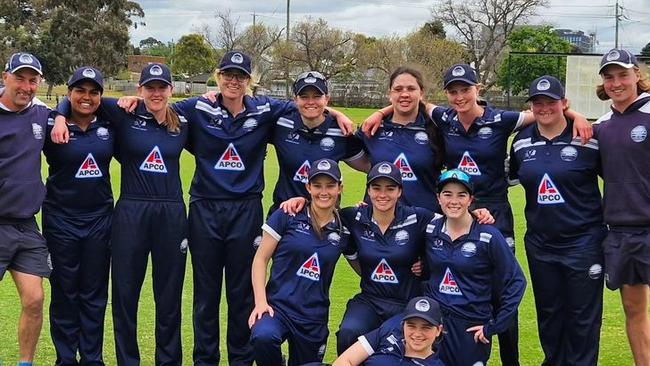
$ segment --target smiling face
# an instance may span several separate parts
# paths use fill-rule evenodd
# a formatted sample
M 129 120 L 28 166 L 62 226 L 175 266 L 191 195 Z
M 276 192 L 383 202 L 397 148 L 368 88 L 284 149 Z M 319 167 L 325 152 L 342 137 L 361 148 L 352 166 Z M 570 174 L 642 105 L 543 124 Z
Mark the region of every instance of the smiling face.
M 309 192 L 311 199 L 311 204 L 320 209 L 333 209 L 337 202 L 342 189 L 342 185 L 329 176 L 322 174 L 316 176 L 306 184 L 307 191 Z
M 531 101 L 531 109 L 536 120 L 540 125 L 549 127 L 564 121 L 564 109 L 567 105 L 567 100 L 565 99 L 558 100 L 545 96 L 535 96 Z
M 168 99 L 172 96 L 173 87 L 163 81 L 155 80 L 138 87 L 138 93 L 143 99 L 147 110 L 151 113 L 156 113 L 164 110 L 167 106 Z
M 470 194 L 465 186 L 459 183 L 451 182 L 444 185 L 441 191 L 438 195 L 438 200 L 444 215 L 450 218 L 460 218 L 469 213 L 469 208 L 474 197 Z
M 402 189 L 396 183 L 389 179 L 385 178 L 379 178 L 372 181 L 368 187 L 367 192 L 372 204 L 374 212 L 390 212 L 394 210 L 399 199 L 402 193 Z
M 295 103 L 301 116 L 308 120 L 315 120 L 321 118 L 329 101 L 329 96 L 323 94 L 314 87 L 305 87 L 294 99 Z
M 68 95 L 72 108 L 72 112 L 81 116 L 87 116 L 94 115 L 100 103 L 101 96 L 101 92 L 97 84 L 89 81 L 84 81 L 75 84 L 69 88 Z
M 5 87 L 4 93 L 0 99 L 5 106 L 12 110 L 20 110 L 28 106 L 36 94 L 41 78 L 39 74 L 35 70 L 28 68 L 22 68 L 13 73 L 7 72 L 3 72 L 2 76 Z
M 638 89 L 637 84 L 640 78 L 639 70 L 635 68 L 625 68 L 621 66 L 612 64 L 608 66 L 602 71 L 601 75 L 603 82 L 604 91 L 611 99 L 615 107 L 619 110 L 623 110 L 635 101 L 638 95 Z
M 432 350 L 432 347 L 435 341 L 442 331 L 442 326 L 435 326 L 421 318 L 411 318 L 405 320 L 403 324 L 403 331 L 405 343 L 407 351 L 420 354 L 428 352 Z
M 472 85 L 459 81 L 451 83 L 445 90 L 445 92 L 449 106 L 453 108 L 458 113 L 463 113 L 471 111 L 477 104 L 478 94 L 478 88 L 476 85 Z
M 418 83 L 417 79 L 412 75 L 408 73 L 403 73 L 395 77 L 391 85 L 389 96 L 395 114 L 404 115 L 411 115 L 417 112 L 420 103 L 425 93 Z
M 245 94 L 250 80 L 250 76 L 240 70 L 233 68 L 222 70 L 220 70 L 217 78 L 217 82 L 220 92 L 224 98 L 233 100 L 236 99 L 241 99 Z

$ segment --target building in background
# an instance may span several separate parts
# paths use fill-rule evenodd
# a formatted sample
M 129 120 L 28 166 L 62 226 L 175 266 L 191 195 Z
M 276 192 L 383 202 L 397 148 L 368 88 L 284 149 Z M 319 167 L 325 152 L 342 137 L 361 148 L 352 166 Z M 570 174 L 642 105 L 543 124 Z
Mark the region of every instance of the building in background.
M 569 29 L 555 29 L 554 31 L 558 36 L 567 41 L 579 49 L 581 53 L 594 53 L 595 49 L 596 40 L 595 33 L 586 34 L 582 31 L 577 31 Z

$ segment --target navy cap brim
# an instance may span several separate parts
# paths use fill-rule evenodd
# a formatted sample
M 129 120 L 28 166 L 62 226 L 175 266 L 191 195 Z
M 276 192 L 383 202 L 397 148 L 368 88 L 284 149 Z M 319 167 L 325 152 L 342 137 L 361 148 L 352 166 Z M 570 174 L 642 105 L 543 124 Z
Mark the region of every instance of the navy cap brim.
M 409 313 L 403 316 L 402 320 L 405 321 L 409 319 L 418 318 L 422 319 L 426 321 L 435 326 L 437 326 L 441 325 L 441 322 L 428 316 L 425 314 L 418 312 L 414 313 Z
M 448 81 L 444 84 L 444 88 L 446 89 L 451 83 L 456 82 L 461 82 L 465 83 L 469 85 L 477 85 L 477 83 L 476 82 L 466 78 L 460 77 L 455 77 Z
M 398 180 L 393 177 L 389 175 L 378 175 L 368 180 L 366 184 L 366 186 L 369 186 L 370 184 L 378 179 L 384 178 L 389 180 L 395 183 L 401 188 L 403 183 L 398 181 Z
M 88 81 L 93 83 L 94 84 L 102 91 L 104 89 L 102 85 L 95 80 L 96 79 L 84 77 L 74 81 L 68 84 L 68 87 L 71 88 L 78 84 L 82 82 Z
M 150 77 L 150 78 L 143 80 L 145 81 L 140 82 L 141 87 L 142 86 L 153 81 L 161 81 L 168 85 L 173 86 L 173 84 L 168 80 L 164 78 L 160 77 Z
M 338 177 L 334 174 L 326 171 L 320 171 L 310 176 L 309 175 L 308 181 L 310 182 L 315 178 L 322 175 L 327 176 L 331 178 L 335 181 L 337 182 L 341 182 L 342 181 L 342 177 Z
M 599 74 L 601 74 L 606 67 L 612 65 L 617 65 L 627 69 L 628 69 L 638 66 L 632 63 L 626 63 L 618 61 L 609 61 L 601 66 L 599 70 Z
M 325 91 L 320 87 L 315 84 L 304 84 L 298 89 L 294 92 L 295 95 L 299 95 L 305 88 L 312 87 L 318 90 L 321 94 L 326 95 L 327 95 L 327 92 Z
M 219 69 L 219 71 L 221 71 L 231 69 L 237 69 L 242 71 L 247 75 L 250 77 L 251 75 L 251 73 L 243 67 L 242 66 L 234 65 L 229 65 Z
M 34 66 L 30 65 L 20 65 L 11 70 L 8 71 L 13 74 L 19 70 L 25 68 L 29 68 L 35 71 L 40 75 L 42 76 L 43 74 L 41 70 Z
M 538 96 L 545 96 L 555 100 L 559 100 L 563 99 L 563 97 L 553 93 L 547 92 L 538 92 L 534 94 L 529 96 L 526 100 L 526 102 L 528 102 L 532 100 L 534 98 Z

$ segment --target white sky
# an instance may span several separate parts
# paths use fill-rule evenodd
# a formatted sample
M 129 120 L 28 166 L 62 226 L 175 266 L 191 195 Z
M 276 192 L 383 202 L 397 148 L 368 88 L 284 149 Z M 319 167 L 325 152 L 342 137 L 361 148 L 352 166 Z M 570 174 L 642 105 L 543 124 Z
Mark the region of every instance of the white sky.
M 185 34 L 192 33 L 197 25 L 215 23 L 214 13 L 218 10 L 230 9 L 234 17 L 239 19 L 239 24 L 242 29 L 253 22 L 253 13 L 257 13 L 257 21 L 282 27 L 286 24 L 286 0 L 138 0 L 146 14 L 144 20 L 147 25 L 131 31 L 132 43 L 138 45 L 140 40 L 151 36 L 162 41 L 176 40 Z M 325 19 L 330 25 L 370 36 L 397 34 L 403 35 L 417 29 L 431 18 L 431 11 L 434 1 L 409 0 L 405 1 L 385 0 L 291 0 L 291 22 L 310 16 Z M 539 16 L 531 19 L 530 24 L 550 24 L 558 28 L 566 28 L 596 33 L 598 43 L 595 51 L 603 53 L 614 46 L 615 22 L 614 18 L 615 0 L 550 0 L 550 7 L 539 10 Z M 619 0 L 624 9 L 619 31 L 619 46 L 627 48 L 637 53 L 650 41 L 650 0 Z M 448 29 L 448 37 L 453 36 Z

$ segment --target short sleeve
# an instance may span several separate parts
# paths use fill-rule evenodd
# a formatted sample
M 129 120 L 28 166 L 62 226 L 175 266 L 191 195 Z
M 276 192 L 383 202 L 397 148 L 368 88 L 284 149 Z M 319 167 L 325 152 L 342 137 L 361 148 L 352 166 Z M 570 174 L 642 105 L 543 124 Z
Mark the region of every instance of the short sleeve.
M 510 134 L 519 129 L 523 127 L 524 117 L 525 119 L 525 114 L 522 112 L 506 111 L 501 112 L 501 121 L 506 127 Z
M 270 215 L 266 223 L 262 225 L 262 230 L 272 236 L 275 240 L 280 241 L 285 232 L 286 232 L 289 216 L 280 209 L 278 209 Z

